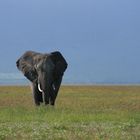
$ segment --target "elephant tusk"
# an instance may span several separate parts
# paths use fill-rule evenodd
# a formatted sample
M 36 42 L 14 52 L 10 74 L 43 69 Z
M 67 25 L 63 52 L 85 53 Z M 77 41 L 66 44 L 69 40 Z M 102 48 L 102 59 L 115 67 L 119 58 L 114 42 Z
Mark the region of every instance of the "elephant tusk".
M 43 91 L 41 88 L 39 82 L 38 85 L 38 89 L 40 92 L 44 92 Z
M 55 87 L 53 83 L 52 88 L 53 86 L 53 90 L 55 90 Z

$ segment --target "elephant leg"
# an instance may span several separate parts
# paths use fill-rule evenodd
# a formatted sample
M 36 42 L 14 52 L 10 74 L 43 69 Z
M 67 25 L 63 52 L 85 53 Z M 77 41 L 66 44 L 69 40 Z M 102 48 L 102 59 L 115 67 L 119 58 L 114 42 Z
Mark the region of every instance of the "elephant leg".
M 51 96 L 50 100 L 52 106 L 53 104 L 54 106 L 56 98 L 58 94 L 59 89 L 62 81 L 62 77 L 59 78 L 53 82 L 53 83 L 51 87 L 51 95 L 50 98 Z
M 40 105 L 41 102 L 43 102 L 42 94 L 38 89 L 37 83 L 35 82 L 36 83 L 32 83 L 32 91 L 33 93 L 34 101 L 37 106 Z
M 50 104 L 53 105 L 55 104 L 55 92 L 53 88 L 53 85 L 51 85 L 50 94 Z
M 43 92 L 45 104 L 46 105 L 50 104 L 49 103 L 49 97 L 50 99 L 49 91 L 50 93 L 49 86 L 45 92 L 43 90 L 44 94 Z
M 45 103 L 45 105 L 48 105 L 49 104 L 50 92 L 50 85 L 47 81 L 48 85 L 47 83 L 46 86 L 45 90 L 43 90 L 43 94 Z

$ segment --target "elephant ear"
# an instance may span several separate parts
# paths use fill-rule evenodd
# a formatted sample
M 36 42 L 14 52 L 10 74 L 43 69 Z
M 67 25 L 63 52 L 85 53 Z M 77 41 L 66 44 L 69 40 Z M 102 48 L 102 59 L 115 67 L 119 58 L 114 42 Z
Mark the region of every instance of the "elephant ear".
M 26 61 L 23 59 L 21 58 L 17 60 L 16 64 L 18 69 L 23 73 L 26 78 L 32 82 L 37 79 L 37 73 L 35 68 L 30 64 Z
M 51 58 L 53 62 L 55 65 L 54 73 L 55 77 L 59 77 L 64 75 L 63 74 L 67 68 L 67 64 L 68 65 L 66 61 L 60 52 L 56 51 L 57 52 L 52 52 L 51 54 Z

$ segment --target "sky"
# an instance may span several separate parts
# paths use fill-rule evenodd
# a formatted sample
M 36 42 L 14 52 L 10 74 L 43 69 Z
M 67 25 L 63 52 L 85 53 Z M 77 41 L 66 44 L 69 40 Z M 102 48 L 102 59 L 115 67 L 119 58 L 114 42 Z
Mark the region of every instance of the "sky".
M 0 73 L 20 73 L 17 69 L 15 63 L 16 61 L 25 51 L 30 50 L 36 51 L 44 53 L 59 50 L 64 56 L 68 63 L 68 68 L 64 76 L 66 80 L 72 83 L 136 83 L 140 83 L 140 7 L 139 9 L 140 1 L 138 0 L 68 0 L 4 0 L 0 0 L 0 69 Z

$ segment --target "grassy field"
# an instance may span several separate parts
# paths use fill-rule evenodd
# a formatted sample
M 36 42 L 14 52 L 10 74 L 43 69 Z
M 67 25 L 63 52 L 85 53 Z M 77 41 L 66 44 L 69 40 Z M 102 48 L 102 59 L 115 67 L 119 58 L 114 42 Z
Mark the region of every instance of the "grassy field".
M 32 95 L 29 87 L 23 86 L 1 86 L 0 89 L 0 140 L 95 140 L 140 140 L 140 86 L 62 86 L 61 88 L 54 108 L 50 106 L 47 107 L 43 105 L 39 107 L 35 107 L 33 103 Z

